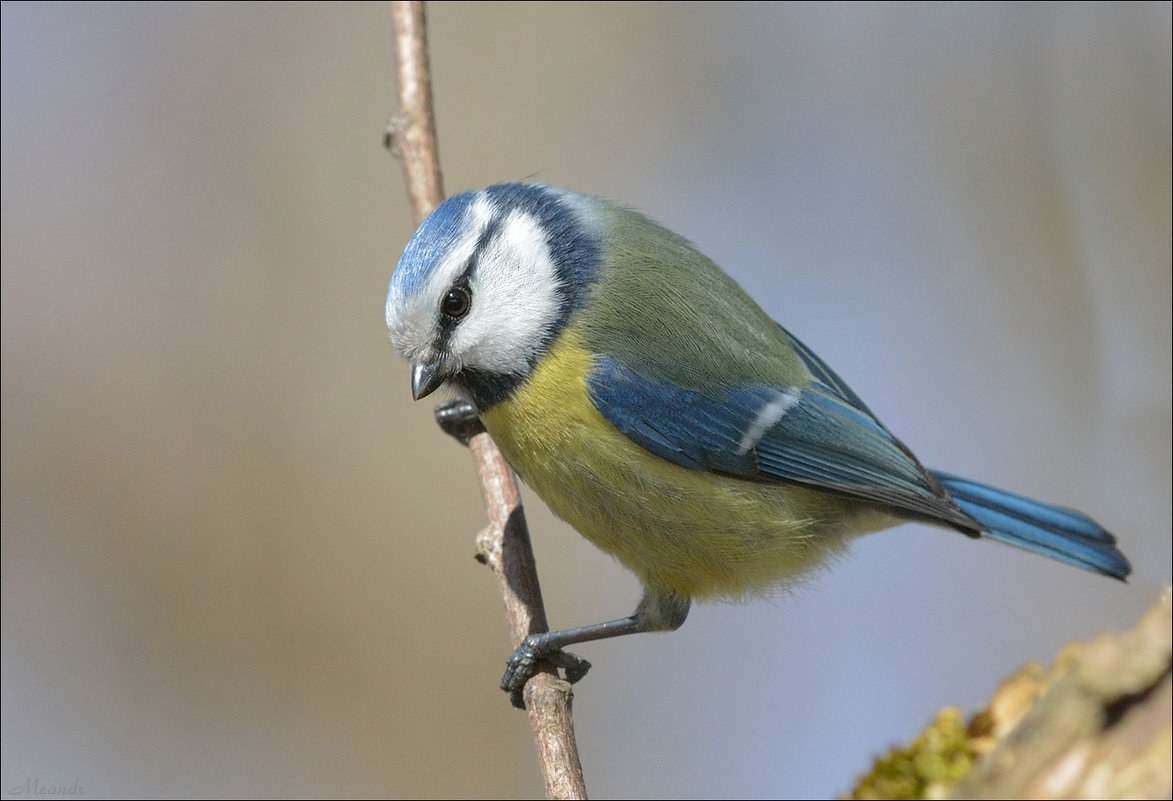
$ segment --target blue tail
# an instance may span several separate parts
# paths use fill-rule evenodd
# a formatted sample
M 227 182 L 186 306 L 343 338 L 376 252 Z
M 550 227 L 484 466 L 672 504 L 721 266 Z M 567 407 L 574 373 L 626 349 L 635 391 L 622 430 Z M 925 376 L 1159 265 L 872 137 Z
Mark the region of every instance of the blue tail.
M 940 483 L 961 509 L 983 527 L 983 535 L 1087 570 L 1124 580 L 1132 570 L 1128 560 L 1115 546 L 1116 538 L 1086 515 L 1074 510 L 1050 505 L 939 471 L 929 472 Z

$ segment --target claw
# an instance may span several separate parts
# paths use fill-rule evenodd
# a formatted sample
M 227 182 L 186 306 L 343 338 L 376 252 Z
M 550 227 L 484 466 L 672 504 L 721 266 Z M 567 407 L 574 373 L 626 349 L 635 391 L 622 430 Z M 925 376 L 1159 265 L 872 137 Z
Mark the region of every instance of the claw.
M 559 651 L 558 653 L 562 656 L 573 660 L 573 664 L 568 663 L 559 665 L 564 669 L 566 681 L 572 684 L 576 683 L 586 676 L 591 667 L 591 663 L 587 660 L 574 654 Z
M 472 404 L 462 400 L 452 400 L 436 405 L 434 412 L 436 421 L 443 431 L 458 440 L 466 446 L 472 438 L 485 430 L 479 418 L 477 410 Z
M 513 706 L 520 709 L 525 709 L 523 691 L 526 683 L 537 671 L 537 662 L 546 661 L 556 668 L 564 671 L 566 681 L 573 684 L 582 679 L 592 666 L 589 661 L 576 655 L 559 649 L 547 651 L 543 647 L 543 637 L 539 635 L 529 635 L 522 643 L 507 659 L 507 666 L 500 683 L 501 689 L 509 693 Z
M 527 638 L 508 658 L 506 669 L 500 681 L 500 689 L 511 693 L 520 689 L 535 672 L 535 664 L 538 657 Z

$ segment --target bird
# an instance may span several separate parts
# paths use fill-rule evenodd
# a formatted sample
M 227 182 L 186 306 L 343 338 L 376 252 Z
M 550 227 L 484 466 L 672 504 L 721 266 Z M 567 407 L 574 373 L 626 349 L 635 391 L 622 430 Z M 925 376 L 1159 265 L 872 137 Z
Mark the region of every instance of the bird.
M 521 707 L 521 689 L 543 660 L 563 669 L 571 682 L 584 676 L 591 663 L 565 650 L 569 645 L 636 633 L 675 630 L 685 622 L 693 600 L 738 600 L 796 585 L 842 553 L 851 538 L 912 520 L 1008 544 L 1122 581 L 1132 571 L 1114 536 L 1085 514 L 925 467 L 825 362 L 760 308 L 732 278 L 686 239 L 625 204 L 538 183 L 513 182 L 455 194 L 438 205 L 411 236 L 391 276 L 384 312 L 391 344 L 411 365 L 411 392 L 416 401 L 444 387 L 453 397 L 444 409 L 449 418 L 480 422 L 513 468 L 555 514 L 635 574 L 643 593 L 632 615 L 596 624 L 529 635 L 508 659 L 501 685 Z

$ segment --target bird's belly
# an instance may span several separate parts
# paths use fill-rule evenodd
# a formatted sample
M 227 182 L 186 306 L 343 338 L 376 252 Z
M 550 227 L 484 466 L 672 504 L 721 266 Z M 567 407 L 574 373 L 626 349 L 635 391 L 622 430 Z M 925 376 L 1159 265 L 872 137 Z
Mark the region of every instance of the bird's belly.
M 792 485 L 770 484 L 688 469 L 668 462 L 635 445 L 596 411 L 586 392 L 585 382 L 592 360 L 572 336 L 564 336 L 536 367 L 529 380 L 511 398 L 482 413 L 482 420 L 507 459 L 550 508 L 589 540 L 624 563 L 648 586 L 694 597 L 740 597 L 798 581 L 842 549 L 846 536 L 891 525 L 891 519 L 862 505 Z

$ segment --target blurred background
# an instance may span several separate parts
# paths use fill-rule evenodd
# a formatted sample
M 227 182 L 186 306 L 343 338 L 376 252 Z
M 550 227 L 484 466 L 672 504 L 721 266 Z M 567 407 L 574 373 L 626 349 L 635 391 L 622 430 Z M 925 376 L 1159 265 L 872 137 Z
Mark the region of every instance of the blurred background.
M 394 90 L 390 13 L 385 4 L 2 4 L 2 409 L 3 795 L 28 795 L 29 781 L 106 797 L 526 797 L 542 793 L 526 721 L 495 688 L 509 648 L 495 580 L 471 558 L 483 516 L 468 454 L 433 426 L 430 403 L 411 403 L 408 370 L 389 348 L 382 318 L 386 282 L 412 227 L 398 166 L 380 145 Z M 576 691 L 576 720 L 589 789 L 595 797 L 829 797 L 846 790 L 875 754 L 912 736 L 944 704 L 974 710 L 1007 672 L 1074 639 L 1129 625 L 1171 575 L 1170 4 L 444 4 L 429 9 L 442 161 L 448 192 L 527 177 L 627 201 L 691 238 L 841 373 L 925 463 L 1087 510 L 1118 534 L 1137 571 L 1127 586 L 1007 548 L 912 524 L 861 540 L 835 569 L 797 593 L 749 604 L 699 606 L 681 631 L 582 647 L 596 668 Z M 634 579 L 531 499 L 528 510 L 551 622 L 559 628 L 628 614 L 640 593 Z

